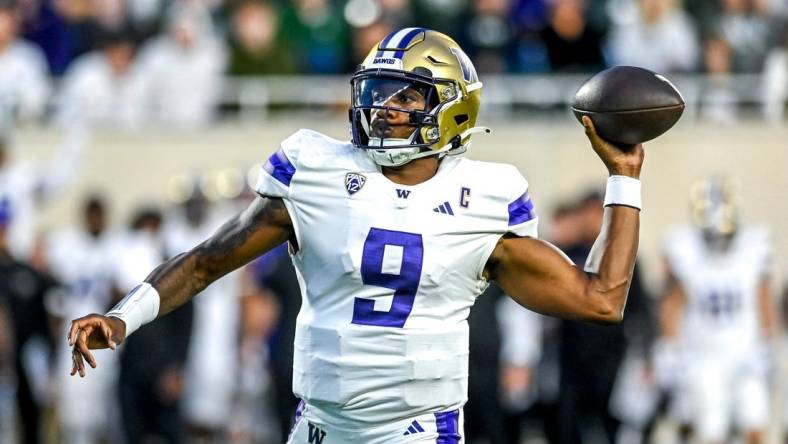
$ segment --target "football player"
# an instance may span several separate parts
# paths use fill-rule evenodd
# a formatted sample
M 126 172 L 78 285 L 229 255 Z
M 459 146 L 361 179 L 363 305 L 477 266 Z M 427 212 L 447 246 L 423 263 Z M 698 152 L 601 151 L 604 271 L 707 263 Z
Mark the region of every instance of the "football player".
M 739 430 L 746 433 L 749 442 L 761 442 L 768 419 L 769 399 L 764 365 L 767 358 L 764 352 L 776 336 L 776 318 L 769 278 L 771 255 L 770 242 L 766 230 L 739 226 L 735 192 L 732 181 L 719 176 L 700 181 L 693 186 L 691 194 L 693 225 L 676 229 L 668 235 L 665 248 L 669 283 L 662 309 L 662 349 L 683 356 L 682 371 L 676 372 L 675 410 L 681 421 L 689 424 L 692 432 L 704 443 L 724 442 L 733 422 Z
M 116 236 L 108 230 L 106 203 L 100 196 L 91 196 L 86 200 L 83 211 L 83 224 L 78 228 L 68 228 L 54 233 L 46 240 L 46 259 L 50 272 L 63 286 L 63 291 L 51 293 L 46 307 L 64 333 L 70 326 L 64 322 L 87 311 L 104 310 L 115 301 L 113 266 L 117 245 Z M 66 344 L 58 344 L 56 368 L 61 370 L 56 373 L 57 401 L 63 443 L 92 443 L 111 438 L 113 414 L 117 409 L 113 390 L 117 381 L 118 367 L 118 357 L 107 350 L 100 351 L 104 365 L 91 379 L 70 383 L 66 379 L 71 360 L 70 351 Z M 84 411 L 84 415 L 68 415 L 64 413 L 76 410 Z
M 577 268 L 554 246 L 537 239 L 537 219 L 526 181 L 514 166 L 474 161 L 458 156 L 467 149 L 472 135 L 485 129 L 475 127 L 482 87 L 472 63 L 455 41 L 443 34 L 421 28 L 405 28 L 387 36 L 373 48 L 351 80 L 352 104 L 350 111 L 351 141 L 339 141 L 309 130 L 300 130 L 284 141 L 262 169 L 256 189 L 260 197 L 201 245 L 160 265 L 107 315 L 92 314 L 73 321 L 69 341 L 73 344 L 74 374 L 85 375 L 86 364 L 97 365 L 90 348 L 114 348 L 140 325 L 172 311 L 220 277 L 286 241 L 301 283 L 303 301 L 296 325 L 293 389 L 302 401 L 290 439 L 291 443 L 336 443 L 461 442 L 463 431 L 461 409 L 467 398 L 468 312 L 491 279 L 523 306 L 539 313 L 601 323 L 621 321 L 638 243 L 642 146 L 624 151 L 598 137 L 589 118 L 583 121 L 592 146 L 609 171 L 604 227 L 583 271 Z

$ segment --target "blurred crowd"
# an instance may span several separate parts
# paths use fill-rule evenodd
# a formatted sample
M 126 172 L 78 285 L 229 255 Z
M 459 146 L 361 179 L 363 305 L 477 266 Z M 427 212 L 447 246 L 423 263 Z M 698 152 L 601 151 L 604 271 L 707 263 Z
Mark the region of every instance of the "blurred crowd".
M 80 145 L 74 142 L 61 145 L 50 164 L 21 164 L 0 145 L 0 150 L 0 213 L 0 442 L 49 443 L 180 443 L 185 442 L 282 443 L 287 436 L 298 400 L 291 393 L 294 327 L 301 300 L 298 280 L 284 245 L 217 282 L 178 311 L 141 328 L 115 352 L 105 350 L 95 353 L 99 366 L 83 379 L 69 375 L 71 356 L 64 337 L 69 320 L 91 312 L 104 312 L 163 260 L 193 247 L 255 197 L 242 175 L 174 177 L 169 187 L 171 207 L 140 206 L 126 222 L 109 223 L 110 202 L 99 193 L 89 195 L 74 209 L 80 213 L 79 222 L 35 238 L 36 212 L 68 185 L 69 178 L 52 174 L 53 166 L 80 163 Z M 788 332 L 778 320 L 788 313 L 788 293 L 779 299 L 772 282 L 772 253 L 765 230 L 738 225 L 737 208 L 731 191 L 724 195 L 711 179 L 692 193 L 693 221 L 665 233 L 666 273 L 660 290 L 649 292 L 636 265 L 623 324 L 616 326 L 600 326 L 543 317 L 521 308 L 493 285 L 479 298 L 471 313 L 469 401 L 464 412 L 468 443 L 477 444 L 614 442 L 619 443 L 678 442 L 691 435 L 699 442 L 725 442 L 725 437 L 746 435 L 751 443 L 763 442 L 767 429 L 788 432 L 788 417 L 778 403 L 788 397 L 780 385 L 780 356 L 788 352 Z M 582 267 L 602 224 L 602 193 L 592 191 L 557 204 L 542 216 L 541 236 L 559 246 L 570 260 Z
M 452 35 L 470 55 L 480 73 L 591 73 L 613 65 L 637 65 L 667 74 L 707 74 L 711 80 L 701 88 L 707 104 L 702 111 L 714 119 L 728 121 L 735 117 L 736 88 L 752 88 L 734 84 L 733 74 L 757 74 L 763 111 L 770 120 L 781 120 L 788 95 L 788 7 L 783 0 L 507 0 L 35 0 L 0 0 L 0 103 L 20 118 L 40 118 L 66 125 L 86 122 L 104 127 L 133 127 L 149 124 L 190 127 L 206 123 L 216 116 L 227 79 L 265 75 L 316 74 L 344 74 L 352 72 L 372 46 L 393 30 L 408 26 L 424 26 Z
M 300 305 L 299 283 L 283 246 L 210 287 L 184 309 L 140 329 L 117 351 L 98 354 L 99 366 L 84 379 L 69 376 L 70 356 L 64 338 L 68 320 L 88 312 L 104 312 L 158 263 L 194 246 L 251 199 L 240 173 L 223 182 L 224 193 L 210 192 L 203 177 L 177 181 L 170 208 L 140 207 L 127 222 L 109 223 L 109 202 L 99 192 L 82 200 L 81 223 L 36 238 L 36 217 L 42 206 L 65 190 L 80 163 L 88 127 L 132 129 L 152 125 L 190 128 L 212 122 L 227 78 L 264 75 L 346 74 L 391 30 L 406 26 L 425 26 L 453 35 L 472 57 L 480 73 L 588 73 L 616 64 L 639 65 L 669 74 L 709 74 L 703 113 L 722 122 L 735 118 L 732 74 L 757 75 L 764 88 L 764 112 L 769 119 L 782 120 L 788 89 L 788 4 L 778 0 L 281 0 L 0 0 L 0 442 L 206 442 L 277 443 L 286 438 L 297 403 L 291 392 L 294 321 Z M 468 442 L 498 444 L 536 440 L 549 443 L 636 442 L 664 434 L 665 423 L 719 433 L 720 427 L 748 433 L 765 417 L 788 425 L 788 409 L 773 408 L 759 417 L 710 426 L 698 422 L 678 395 L 691 391 L 679 375 L 696 371 L 697 349 L 684 355 L 677 314 L 682 305 L 718 318 L 742 308 L 717 291 L 704 303 L 691 302 L 694 287 L 680 275 L 698 264 L 671 261 L 674 249 L 691 243 L 668 234 L 664 288 L 650 294 L 636 269 L 624 324 L 614 328 L 543 318 L 520 308 L 493 286 L 480 298 L 471 313 L 470 399 L 465 411 Z M 542 210 L 540 232 L 582 266 L 603 218 L 601 194 L 592 192 Z M 747 332 L 766 339 L 754 358 L 770 399 L 786 398 L 776 384 L 780 340 L 788 347 L 788 331 L 779 331 L 776 290 L 757 287 L 766 305 Z M 43 120 L 68 130 L 53 160 L 41 165 L 20 164 L 10 156 L 9 137 L 16 122 Z M 709 389 L 732 396 L 713 405 L 755 405 L 764 400 L 734 397 L 734 382 Z M 770 268 L 767 259 L 754 260 L 748 242 L 745 256 L 766 277 Z M 713 368 L 728 368 L 729 361 L 714 363 Z M 683 284 L 685 299 L 675 296 Z

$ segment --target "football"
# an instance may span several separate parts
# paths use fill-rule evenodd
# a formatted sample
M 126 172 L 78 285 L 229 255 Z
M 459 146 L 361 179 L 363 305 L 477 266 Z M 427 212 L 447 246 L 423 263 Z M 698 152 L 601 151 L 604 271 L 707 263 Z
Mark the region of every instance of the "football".
M 630 66 L 616 66 L 600 72 L 589 79 L 578 89 L 571 102 L 571 108 L 577 120 L 582 122 L 582 116 L 587 115 L 591 118 L 599 135 L 604 139 L 617 144 L 632 145 L 654 139 L 668 130 L 677 122 L 684 110 L 685 103 L 680 93 L 668 79 L 661 75 L 646 69 Z

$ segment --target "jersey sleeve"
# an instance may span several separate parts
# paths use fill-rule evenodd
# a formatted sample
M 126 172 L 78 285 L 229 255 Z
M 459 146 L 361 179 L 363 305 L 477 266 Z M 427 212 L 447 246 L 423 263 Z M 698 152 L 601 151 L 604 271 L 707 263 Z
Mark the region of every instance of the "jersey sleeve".
M 537 227 L 538 223 L 538 218 L 535 211 L 534 204 L 529 192 L 529 186 L 527 181 L 515 167 L 511 166 L 504 175 L 506 180 L 506 186 L 510 193 L 509 195 L 507 208 L 508 214 L 508 226 L 507 231 L 518 236 L 538 238 L 538 233 Z
M 258 194 L 268 197 L 277 197 L 289 200 L 291 192 L 291 183 L 298 169 L 298 162 L 300 151 L 302 146 L 303 130 L 299 130 L 282 142 L 279 149 L 269 157 L 262 167 L 259 173 L 257 183 L 255 189 Z

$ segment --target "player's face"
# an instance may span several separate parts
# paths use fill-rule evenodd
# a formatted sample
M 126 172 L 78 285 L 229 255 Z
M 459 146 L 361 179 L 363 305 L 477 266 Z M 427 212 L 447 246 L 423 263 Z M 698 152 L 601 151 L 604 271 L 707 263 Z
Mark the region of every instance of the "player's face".
M 85 220 L 86 228 L 92 235 L 97 236 L 101 234 L 104 230 L 105 226 L 105 215 L 103 209 L 95 207 L 86 210 L 85 216 Z
M 378 109 L 374 114 L 372 120 L 372 134 L 374 137 L 387 138 L 408 138 L 414 129 L 410 122 L 409 114 L 405 112 L 396 111 L 389 109 Z M 424 110 L 426 103 L 424 95 L 412 88 L 404 88 L 387 97 L 383 93 L 379 93 L 375 101 L 388 108 L 396 108 L 406 110 Z
M 394 110 L 399 109 L 410 111 L 417 110 L 426 110 L 426 100 L 425 95 L 415 88 L 410 86 L 403 86 L 393 90 L 382 87 L 372 92 L 372 98 L 375 105 L 387 108 L 376 109 L 373 113 L 371 120 L 371 136 L 382 138 L 399 138 L 404 139 L 409 137 L 414 129 L 408 113 Z

